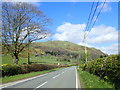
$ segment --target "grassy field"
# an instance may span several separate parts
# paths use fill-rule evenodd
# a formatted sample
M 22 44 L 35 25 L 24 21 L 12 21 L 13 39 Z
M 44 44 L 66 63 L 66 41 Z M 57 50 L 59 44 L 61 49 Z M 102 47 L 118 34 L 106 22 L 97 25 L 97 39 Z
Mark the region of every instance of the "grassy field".
M 1 78 L 0 79 L 2 79 L 2 82 L 0 82 L 1 83 L 5 83 L 19 80 L 31 77 L 43 74 L 54 71 L 59 70 L 64 68 L 56 68 L 54 69 L 48 70 L 37 72 L 33 72 L 25 74 L 21 74 L 12 76 L 8 76 Z
M 31 62 L 37 64 L 35 63 L 42 64 L 58 64 L 56 63 L 65 64 L 71 64 L 71 62 L 63 61 L 57 61 L 55 56 L 52 56 L 48 55 L 46 56 L 42 56 L 34 57 L 36 56 L 31 56 L 30 59 Z M 11 56 L 9 55 L 4 55 L 6 56 L 2 56 L 2 64 L 13 64 L 13 60 Z M 20 64 L 27 63 L 27 58 L 23 58 L 21 57 L 18 63 Z M 72 61 L 75 62 L 75 60 Z
M 113 88 L 115 87 L 111 84 L 103 80 L 100 80 L 100 78 L 85 71 L 83 71 L 79 69 L 78 72 L 80 79 L 81 82 L 80 82 L 82 86 L 82 88 Z
M 6 56 L 2 56 L 2 64 L 13 64 L 13 60 L 11 56 L 9 55 L 4 55 Z M 27 58 L 20 58 L 19 63 L 19 64 L 26 63 L 27 63 Z

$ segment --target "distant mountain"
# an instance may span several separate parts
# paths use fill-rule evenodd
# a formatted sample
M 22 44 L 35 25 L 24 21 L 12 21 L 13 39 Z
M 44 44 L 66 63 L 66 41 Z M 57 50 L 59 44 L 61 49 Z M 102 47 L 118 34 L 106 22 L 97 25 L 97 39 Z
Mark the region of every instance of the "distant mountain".
M 50 54 L 56 56 L 66 56 L 64 55 L 74 58 L 78 58 L 82 60 L 84 60 L 84 54 L 85 56 L 84 52 L 84 48 L 86 47 L 79 45 L 66 41 L 48 41 L 46 42 L 41 42 L 33 43 L 32 42 L 31 47 L 43 50 L 46 54 Z M 88 55 L 88 59 L 91 60 L 102 57 L 107 56 L 106 54 L 99 50 L 94 48 L 91 48 L 87 47 Z

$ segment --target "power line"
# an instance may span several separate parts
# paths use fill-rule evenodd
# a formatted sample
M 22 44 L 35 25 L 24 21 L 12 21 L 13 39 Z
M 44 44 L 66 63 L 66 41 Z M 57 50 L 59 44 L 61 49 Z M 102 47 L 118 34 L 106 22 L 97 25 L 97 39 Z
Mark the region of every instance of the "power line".
M 94 1 L 96 0 L 94 0 L 92 4 L 91 8 L 88 19 L 87 24 L 85 30 L 86 31 L 88 26 L 90 22 L 89 21 L 91 17 L 94 4 Z
M 91 28 L 86 37 L 88 36 L 91 30 L 94 26 L 102 10 L 106 2 L 106 0 L 103 2 L 105 3 L 103 3 L 101 8 L 94 22 L 93 23 L 92 27 Z
M 87 36 L 88 36 L 91 30 L 94 26 L 106 2 L 106 0 L 104 2 L 94 22 L 93 22 L 92 27 L 90 28 L 92 22 L 98 7 L 99 4 L 99 1 L 97 3 L 96 7 L 95 8 L 94 12 L 93 13 L 91 20 L 90 20 L 91 14 L 92 14 L 92 10 L 94 5 L 94 1 L 92 5 L 91 10 L 89 15 L 88 22 L 87 22 L 87 25 L 85 30 L 84 37 L 83 41 L 85 45 L 85 59 L 87 64 L 87 48 L 86 48 Z M 88 31 L 88 33 L 85 32 Z M 90 20 L 90 21 L 89 20 Z M 90 24 L 89 23 L 90 23 Z M 88 24 L 89 24 L 89 25 Z M 90 28 L 90 29 L 89 29 Z
M 94 17 L 97 10 L 97 9 L 99 2 L 99 0 L 97 3 L 95 9 L 94 8 L 94 6 L 95 0 L 94 0 L 92 4 L 90 12 L 87 23 L 85 30 L 86 31 L 89 31 L 89 27 L 90 27 Z M 85 38 L 87 34 L 85 31 L 84 35 L 83 43 L 85 40 Z M 93 8 L 94 9 L 93 15 L 92 12 Z M 91 15 L 92 15 L 92 16 L 91 17 Z
M 90 24 L 89 24 L 87 29 L 85 29 L 89 31 L 89 29 L 94 18 L 95 14 L 97 10 L 97 8 L 99 4 L 99 2 L 100 0 L 97 2 L 97 3 L 93 13 L 92 17 L 90 21 Z

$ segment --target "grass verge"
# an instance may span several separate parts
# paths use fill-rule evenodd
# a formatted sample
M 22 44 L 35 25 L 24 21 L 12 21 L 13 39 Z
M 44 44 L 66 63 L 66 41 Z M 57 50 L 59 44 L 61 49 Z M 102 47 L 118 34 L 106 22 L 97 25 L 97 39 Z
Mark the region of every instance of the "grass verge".
M 12 76 L 8 76 L 2 77 L 2 83 L 5 83 L 19 80 L 32 77 L 35 76 L 43 74 L 54 71 L 59 70 L 64 68 L 56 68 L 54 69 L 48 70 L 37 72 L 33 72 L 25 74 L 21 74 Z M 1 78 L 0 77 L 0 79 L 1 79 Z
M 111 84 L 103 80 L 100 80 L 100 78 L 85 71 L 83 71 L 79 69 L 78 72 L 80 80 L 80 81 L 82 88 L 113 88 L 115 87 Z

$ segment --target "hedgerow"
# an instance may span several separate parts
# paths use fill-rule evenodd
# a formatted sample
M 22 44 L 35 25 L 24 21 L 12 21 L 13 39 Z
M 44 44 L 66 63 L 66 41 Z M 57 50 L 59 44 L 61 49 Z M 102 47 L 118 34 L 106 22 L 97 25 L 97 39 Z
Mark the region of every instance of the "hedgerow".
M 5 64 L 3 64 L 2 67 L 2 76 L 9 76 L 18 74 L 22 72 L 22 70 L 20 66 L 18 65 Z
M 23 74 L 27 73 L 40 71 L 52 69 L 60 67 L 66 67 L 66 65 L 58 65 L 60 66 L 56 65 L 42 64 L 32 64 L 28 65 L 30 64 L 24 65 L 14 65 L 8 64 L 4 64 L 0 67 L 2 67 L 0 71 L 1 73 L 2 71 L 2 77 L 7 76 L 11 76 L 19 74 Z
M 94 74 L 100 77 L 100 78 L 104 78 L 103 79 L 112 81 L 116 86 L 118 88 L 120 88 L 119 84 L 120 86 L 120 55 L 110 55 L 110 56 L 102 58 L 97 59 L 92 61 L 88 63 L 87 63 L 86 67 L 83 67 L 84 69 L 92 74 Z

